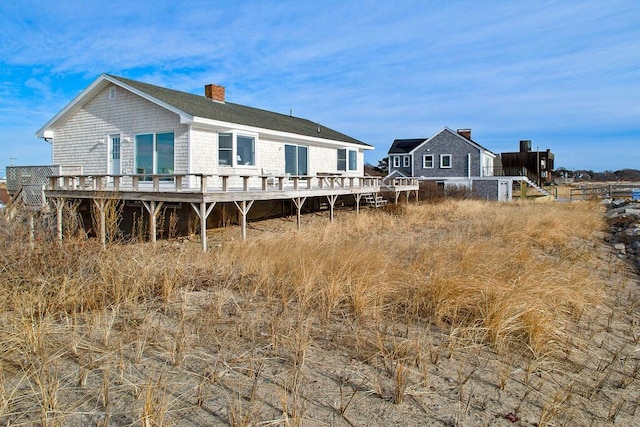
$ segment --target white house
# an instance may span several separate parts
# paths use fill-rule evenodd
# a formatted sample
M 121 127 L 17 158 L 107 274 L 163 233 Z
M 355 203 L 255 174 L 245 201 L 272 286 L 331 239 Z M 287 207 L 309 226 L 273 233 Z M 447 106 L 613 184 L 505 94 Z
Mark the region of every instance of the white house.
M 35 134 L 52 144 L 52 164 L 80 166 L 83 174 L 124 175 L 141 174 L 207 174 L 216 175 L 253 174 L 257 175 L 274 174 L 300 176 L 323 174 L 352 177 L 364 175 L 364 151 L 374 149 L 370 145 L 313 121 L 227 102 L 224 87 L 213 85 L 205 85 L 205 97 L 106 74 L 102 74 Z

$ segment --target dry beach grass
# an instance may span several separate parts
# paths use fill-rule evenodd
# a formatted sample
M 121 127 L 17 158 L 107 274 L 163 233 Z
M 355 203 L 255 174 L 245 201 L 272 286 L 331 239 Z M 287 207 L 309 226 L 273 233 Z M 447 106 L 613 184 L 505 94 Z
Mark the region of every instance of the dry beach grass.
M 253 224 L 246 242 L 231 239 L 229 229 L 212 232 L 215 248 L 203 255 L 196 244 L 163 241 L 156 245 L 111 243 L 104 251 L 95 241 L 76 236 L 59 245 L 40 229 L 34 250 L 24 243 L 25 230 L 18 220 L 0 227 L 2 283 L 0 290 L 0 423 L 10 425 L 410 425 L 632 425 L 639 402 L 640 340 L 638 280 L 603 243 L 605 225 L 600 207 L 594 204 L 503 204 L 464 200 L 394 207 L 355 214 L 342 210 L 331 225 L 322 214 L 304 216 L 302 231 L 295 232 L 295 221 L 280 219 Z

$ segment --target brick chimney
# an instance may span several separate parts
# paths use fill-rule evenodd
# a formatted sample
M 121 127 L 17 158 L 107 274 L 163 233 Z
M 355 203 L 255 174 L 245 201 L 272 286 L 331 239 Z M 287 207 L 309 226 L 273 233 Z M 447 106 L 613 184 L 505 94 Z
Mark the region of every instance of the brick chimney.
M 471 140 L 471 129 L 458 129 L 457 132 L 459 135 L 467 139 Z
M 205 96 L 210 99 L 221 102 L 225 102 L 225 87 L 212 84 L 206 84 L 205 87 Z

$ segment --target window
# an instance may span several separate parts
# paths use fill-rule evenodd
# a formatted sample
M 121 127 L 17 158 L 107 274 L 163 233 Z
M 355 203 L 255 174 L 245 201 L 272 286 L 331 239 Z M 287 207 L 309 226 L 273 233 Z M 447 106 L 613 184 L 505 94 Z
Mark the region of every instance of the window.
M 451 168 L 452 166 L 452 155 L 450 154 L 443 154 L 441 155 L 440 156 L 440 168 Z
M 219 143 L 219 165 L 224 166 L 232 166 L 232 145 L 233 135 L 231 134 L 222 133 L 218 135 Z
M 236 133 L 219 133 L 218 136 L 218 164 L 221 166 L 255 166 L 255 137 L 251 136 L 235 134 Z
M 434 168 L 433 155 L 424 155 L 423 158 L 423 168 L 427 169 Z
M 410 167 L 410 156 L 404 156 L 403 159 L 403 167 L 407 168 Z
M 138 135 L 135 137 L 136 173 L 144 175 L 151 174 L 174 174 L 174 132 L 167 133 L 147 134 Z M 150 177 L 146 176 L 142 180 L 150 180 Z
M 116 88 L 115 86 L 111 86 L 109 89 L 109 99 L 115 99 L 116 97 Z
M 349 150 L 349 162 L 348 166 L 350 171 L 354 171 L 357 170 L 357 152 L 353 150 Z
M 338 149 L 337 152 L 337 170 L 342 171 L 346 171 L 346 162 L 347 150 L 345 149 Z
M 357 152 L 354 150 L 338 149 L 337 160 L 337 170 L 342 171 L 346 171 L 348 165 L 348 170 L 352 171 L 353 170 L 357 170 Z
M 400 167 L 400 156 L 393 156 L 393 167 Z
M 308 146 L 300 146 L 285 144 L 285 173 L 292 175 L 308 175 Z
M 255 153 L 254 146 L 255 138 L 249 136 L 237 135 L 237 165 L 255 165 Z

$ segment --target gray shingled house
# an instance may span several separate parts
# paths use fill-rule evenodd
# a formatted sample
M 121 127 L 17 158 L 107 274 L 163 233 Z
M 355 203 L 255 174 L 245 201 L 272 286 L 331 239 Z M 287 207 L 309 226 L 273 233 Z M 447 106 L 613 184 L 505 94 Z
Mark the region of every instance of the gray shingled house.
M 467 180 L 472 177 L 483 177 L 492 175 L 496 155 L 487 149 L 471 139 L 471 130 L 465 129 L 454 131 L 449 128 L 445 127 L 430 138 L 402 139 L 395 139 L 389 151 L 389 176 L 417 177 L 423 179 L 443 181 L 454 181 Z

